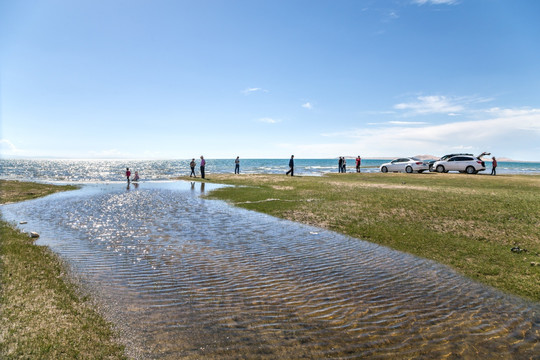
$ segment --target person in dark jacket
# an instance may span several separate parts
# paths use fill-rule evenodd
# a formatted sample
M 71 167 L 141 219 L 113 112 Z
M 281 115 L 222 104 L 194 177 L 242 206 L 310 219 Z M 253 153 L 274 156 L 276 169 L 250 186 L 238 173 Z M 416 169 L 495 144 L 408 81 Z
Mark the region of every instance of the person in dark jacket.
M 286 175 L 291 174 L 291 176 L 294 176 L 294 155 L 291 155 L 291 157 L 289 163 L 289 167 L 290 167 L 289 171 L 286 172 Z
M 205 169 L 206 161 L 202 155 L 200 157 L 200 166 L 201 178 L 204 179 L 205 177 Z

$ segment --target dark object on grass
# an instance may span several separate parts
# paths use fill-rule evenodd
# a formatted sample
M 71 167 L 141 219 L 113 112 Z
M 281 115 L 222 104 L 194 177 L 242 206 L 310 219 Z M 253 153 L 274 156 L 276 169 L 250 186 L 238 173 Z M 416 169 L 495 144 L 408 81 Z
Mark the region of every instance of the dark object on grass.
M 525 249 L 523 249 L 518 246 L 516 247 L 511 248 L 511 251 L 515 253 L 527 252 L 527 250 Z

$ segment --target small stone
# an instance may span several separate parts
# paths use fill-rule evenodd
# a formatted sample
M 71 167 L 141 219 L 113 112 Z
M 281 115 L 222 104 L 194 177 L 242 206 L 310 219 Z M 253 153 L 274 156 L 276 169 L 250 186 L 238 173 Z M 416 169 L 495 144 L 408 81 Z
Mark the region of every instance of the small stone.
M 530 265 L 533 266 L 539 266 L 540 264 L 536 262 L 531 262 Z
M 22 225 L 23 224 L 27 224 L 27 221 L 21 221 L 18 223 Z
M 30 237 L 33 238 L 39 238 L 40 235 L 36 232 L 30 232 Z

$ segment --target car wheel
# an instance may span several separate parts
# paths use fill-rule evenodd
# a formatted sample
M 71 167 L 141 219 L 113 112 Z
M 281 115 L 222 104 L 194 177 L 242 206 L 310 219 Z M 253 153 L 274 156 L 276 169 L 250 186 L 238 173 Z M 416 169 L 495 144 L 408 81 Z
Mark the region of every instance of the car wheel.
M 387 173 L 388 171 L 387 167 L 385 166 L 384 165 L 381 169 L 381 170 L 383 173 Z
M 466 173 L 469 174 L 474 174 L 476 173 L 476 169 L 472 166 L 468 166 L 466 169 Z
M 413 171 L 412 167 L 411 166 L 407 166 L 405 170 L 406 170 L 407 173 L 412 173 Z
M 436 167 L 436 171 L 440 173 L 444 173 L 445 171 L 445 169 L 443 165 L 439 165 Z

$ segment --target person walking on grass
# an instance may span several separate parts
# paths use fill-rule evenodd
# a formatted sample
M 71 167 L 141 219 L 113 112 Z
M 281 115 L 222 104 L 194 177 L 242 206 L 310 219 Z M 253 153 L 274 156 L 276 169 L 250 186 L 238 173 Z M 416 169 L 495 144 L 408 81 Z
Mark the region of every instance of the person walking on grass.
M 286 175 L 291 174 L 291 176 L 294 176 L 294 155 L 291 155 L 291 157 L 289 161 L 289 171 L 286 172 Z
M 203 156 L 201 154 L 200 158 L 201 160 L 200 164 L 201 178 L 204 179 L 205 177 L 205 168 L 206 162 Z
M 492 157 L 492 168 L 491 175 L 496 175 L 496 173 L 497 161 L 495 157 Z
M 233 173 L 238 174 L 239 174 L 240 170 L 240 162 L 239 157 L 238 155 L 235 161 L 235 172 Z
M 191 170 L 190 177 L 196 177 L 195 169 L 196 163 L 194 158 L 193 157 L 191 163 L 190 161 L 190 166 Z

